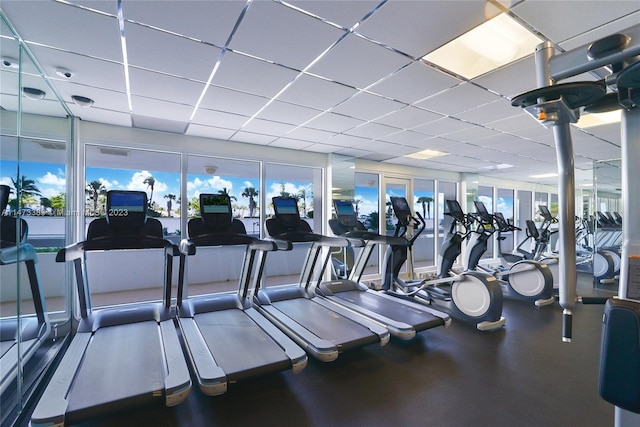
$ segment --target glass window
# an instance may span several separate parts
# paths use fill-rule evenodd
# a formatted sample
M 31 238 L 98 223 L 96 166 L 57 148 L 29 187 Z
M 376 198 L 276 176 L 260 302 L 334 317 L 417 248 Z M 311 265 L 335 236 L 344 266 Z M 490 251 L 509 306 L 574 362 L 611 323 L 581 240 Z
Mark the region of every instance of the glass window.
M 200 216 L 199 196 L 203 193 L 226 193 L 230 197 L 234 218 L 243 223 L 247 234 L 260 238 L 260 214 L 261 208 L 260 195 L 260 166 L 259 162 L 191 155 L 188 157 L 187 192 L 188 206 L 187 210 L 189 220 Z M 189 257 L 187 267 L 188 296 L 237 290 L 244 247 L 228 247 L 204 247 L 198 248 L 195 255 Z
M 531 191 L 517 190 L 517 206 L 516 210 L 517 214 L 515 224 L 521 230 L 516 230 L 516 236 L 515 240 L 520 244 L 526 239 L 527 220 L 532 220 L 533 216 L 532 199 L 533 195 Z M 523 250 L 527 251 L 531 251 L 533 242 L 529 242 L 529 244 L 522 247 Z
M 90 222 L 96 218 L 105 216 L 106 191 L 118 189 L 141 191 L 147 192 L 148 204 L 148 216 L 159 220 L 162 224 L 165 237 L 175 243 L 181 240 L 181 228 L 179 211 L 181 189 L 180 178 L 181 154 L 117 147 L 110 147 L 86 144 L 85 150 L 85 237 Z M 131 256 L 130 251 L 96 251 L 87 253 L 87 271 L 93 307 L 125 303 L 158 300 L 162 299 L 162 288 L 164 272 L 164 259 L 161 254 L 161 250 L 136 251 L 135 257 Z M 174 273 L 173 285 L 177 283 L 177 278 Z
M 483 202 L 486 208 L 489 213 L 494 213 L 494 202 L 493 187 L 485 186 L 478 186 L 478 200 Z M 494 236 L 492 235 L 487 242 L 487 248 L 481 258 L 484 259 L 489 259 L 493 257 L 494 240 Z M 470 211 L 475 211 L 475 207 L 469 207 Z
M 355 172 L 355 208 L 359 219 L 365 226 L 368 230 L 379 233 L 379 224 L 380 220 L 379 215 L 379 191 L 379 175 L 370 173 Z M 364 273 L 364 274 L 379 274 L 379 264 L 380 248 L 376 247 L 370 257 Z
M 438 233 L 439 237 L 438 246 L 441 247 L 445 237 L 448 232 L 452 220 L 450 216 L 445 216 L 444 213 L 448 212 L 445 201 L 448 200 L 457 200 L 457 183 L 453 182 L 439 181 L 437 187 L 438 191 L 437 195 L 438 211 Z
M 435 246 L 434 231 L 434 222 L 435 181 L 434 180 L 420 179 L 414 179 L 414 211 L 420 214 L 424 219 L 426 224 L 425 229 L 415 243 L 413 247 L 414 267 L 417 268 L 434 266 L 435 262 L 434 250 Z
M 539 206 L 542 205 L 549 207 L 548 193 L 544 192 L 535 192 L 534 207 L 534 220 L 537 224 L 543 221 L 543 217 L 540 215 Z
M 510 189 L 499 188 L 497 189 L 496 212 L 502 213 L 505 219 L 512 224 L 514 223 L 514 190 Z M 502 233 L 503 239 L 500 244 L 503 252 L 511 252 L 514 248 L 514 232 Z
M 265 217 L 270 217 L 274 215 L 272 198 L 276 196 L 296 198 L 299 213 L 303 221 L 306 221 L 314 232 L 323 233 L 322 202 L 323 188 L 322 181 L 323 177 L 322 169 L 318 168 L 268 163 L 264 164 L 264 195 Z M 279 251 L 269 254 L 269 260 L 266 264 L 265 272 L 266 284 L 287 284 L 296 283 L 298 279 L 303 266 L 303 262 L 306 255 L 306 249 L 309 245 L 305 243 L 294 244 L 294 250 L 290 252 Z

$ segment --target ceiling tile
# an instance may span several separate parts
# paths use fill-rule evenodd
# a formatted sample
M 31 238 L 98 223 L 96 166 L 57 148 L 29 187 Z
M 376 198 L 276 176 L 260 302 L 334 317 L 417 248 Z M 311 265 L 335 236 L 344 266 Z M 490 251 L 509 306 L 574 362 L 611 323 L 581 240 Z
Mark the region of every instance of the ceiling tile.
M 455 114 L 454 117 L 471 123 L 484 125 L 484 124 L 505 118 L 515 116 L 521 116 L 523 113 L 522 109 L 518 109 L 513 107 L 508 100 L 502 99 L 497 99 L 497 100 L 463 112 Z
M 416 103 L 417 106 L 446 115 L 451 115 L 500 99 L 498 95 L 493 94 L 484 89 L 469 83 L 463 83 L 459 85 L 438 94 Z
M 165 100 L 190 106 L 192 111 L 204 87 L 203 83 L 193 81 L 181 78 L 175 77 L 135 68 L 130 68 L 129 72 L 130 78 L 131 91 L 132 95 L 136 95 Z
M 338 2 L 331 1 L 304 0 L 300 1 L 296 0 L 287 2 L 293 5 L 311 13 L 327 21 L 341 26 L 345 28 L 350 28 L 364 17 L 381 3 L 380 1 L 370 1 L 366 0 L 348 1 L 343 0 Z
M 376 122 L 404 129 L 413 129 L 422 127 L 427 123 L 433 122 L 442 118 L 442 116 L 422 109 L 411 106 L 407 106 L 402 108 L 387 115 L 377 118 Z
M 198 109 L 191 122 L 193 124 L 228 129 L 240 129 L 249 118 L 248 116 L 229 113 L 221 111 L 211 110 L 202 107 Z
M 308 65 L 319 55 L 336 41 L 345 32 L 276 2 L 257 1 L 252 3 L 229 46 L 233 49 L 300 70 L 304 69 Z
M 118 22 L 114 12 L 113 17 L 85 10 L 66 4 L 49 1 L 4 1 L 1 8 L 11 22 L 20 22 L 19 31 L 20 35 L 25 41 L 38 43 L 73 52 L 110 60 L 122 62 L 122 52 Z
M 395 101 L 390 100 L 363 92 L 361 92 L 352 98 L 336 107 L 333 112 L 342 114 L 364 120 L 371 120 L 404 107 L 405 105 Z
M 250 117 L 256 113 L 268 102 L 267 98 L 227 89 L 214 86 L 210 86 L 201 103 L 201 107 L 213 110 L 222 111 L 235 114 L 244 115 Z
M 438 70 L 432 68 L 419 61 L 415 61 L 367 90 L 399 101 L 411 104 L 419 100 L 433 95 L 458 84 L 461 81 L 453 77 Z
M 357 90 L 351 87 L 309 75 L 303 75 L 296 79 L 294 83 L 286 89 L 278 99 L 323 110 L 326 110 L 346 100 L 356 94 Z
M 395 132 L 399 131 L 400 129 L 377 123 L 369 122 L 356 127 L 345 132 L 346 134 L 358 136 L 367 138 L 376 139 L 384 139 L 384 136 L 388 135 Z
M 290 132 L 285 136 L 301 140 L 315 142 L 321 142 L 326 140 L 337 134 L 336 132 L 323 130 L 314 129 L 306 127 L 297 127 Z
M 199 124 L 191 123 L 185 133 L 187 135 L 209 138 L 224 140 L 226 140 L 235 134 L 235 130 L 230 129 L 226 129 L 213 126 L 208 126 Z
M 240 90 L 254 94 L 270 97 L 274 96 L 295 79 L 298 73 L 287 68 L 231 52 L 227 52 L 224 56 L 223 60 L 212 81 L 213 84 L 231 89 Z
M 432 0 L 428 1 L 389 1 L 357 29 L 358 32 L 375 40 L 411 55 L 415 58 L 421 57 L 433 50 L 483 22 L 487 18 L 496 14 L 497 10 L 490 3 L 470 0 L 462 1 Z M 400 25 L 390 25 L 396 22 Z
M 634 1 L 609 1 L 595 2 L 588 0 L 575 0 L 571 1 L 558 2 L 553 5 L 553 14 L 547 8 L 541 7 L 536 1 L 524 1 L 511 8 L 512 12 L 523 19 L 547 37 L 557 42 L 561 42 L 616 19 L 637 11 L 639 5 Z M 566 21 L 570 16 L 571 24 Z
M 228 1 L 189 1 L 163 2 L 160 8 L 156 3 L 148 1 L 123 1 L 123 12 L 124 18 L 204 41 L 222 47 L 226 42 L 232 30 L 246 3 L 244 0 Z
M 271 135 L 279 137 L 294 129 L 295 127 L 294 125 L 277 122 L 268 120 L 258 119 L 253 119 L 241 129 L 243 131 L 262 134 L 267 135 Z
M 279 120 L 293 125 L 298 126 L 306 122 L 322 113 L 321 111 L 280 101 L 272 101 L 265 109 L 259 113 L 257 117 L 262 119 L 278 121 Z
M 163 32 L 127 22 L 125 26 L 125 33 L 129 63 L 130 66 L 153 70 L 195 80 L 206 82 L 220 54 L 221 50 L 213 46 L 201 43 L 195 43 L 185 38 Z M 167 57 L 167 52 L 171 52 L 171 56 Z M 163 49 L 157 49 L 160 45 Z
M 229 140 L 240 142 L 261 145 L 267 145 L 272 142 L 277 138 L 270 135 L 264 135 L 255 133 L 239 131 L 232 136 Z
M 324 113 L 307 123 L 306 126 L 312 128 L 335 132 L 343 132 L 365 122 L 363 120 L 339 114 L 331 113 Z
M 310 68 L 308 72 L 358 88 L 363 89 L 411 62 L 404 56 L 362 38 L 353 35 L 349 35 L 331 49 L 317 62 Z
M 533 51 L 531 55 L 520 60 L 491 72 L 485 74 L 473 80 L 474 83 L 510 99 L 518 95 L 536 88 L 536 70 Z M 518 76 L 518 78 L 513 78 L 510 76 Z

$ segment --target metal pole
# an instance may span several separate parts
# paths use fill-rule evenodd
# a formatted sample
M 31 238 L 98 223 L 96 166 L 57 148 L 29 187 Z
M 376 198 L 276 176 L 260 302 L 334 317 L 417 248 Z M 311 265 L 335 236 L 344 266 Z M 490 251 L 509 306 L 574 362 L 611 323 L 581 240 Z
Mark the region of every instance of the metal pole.
M 554 136 L 556 143 L 557 162 L 559 174 L 558 185 L 559 207 L 559 242 L 560 246 L 559 269 L 560 274 L 559 293 L 559 302 L 563 309 L 563 342 L 571 342 L 572 311 L 576 304 L 577 291 L 576 252 L 575 226 L 575 180 L 573 147 L 569 123 L 558 123 L 553 128 Z

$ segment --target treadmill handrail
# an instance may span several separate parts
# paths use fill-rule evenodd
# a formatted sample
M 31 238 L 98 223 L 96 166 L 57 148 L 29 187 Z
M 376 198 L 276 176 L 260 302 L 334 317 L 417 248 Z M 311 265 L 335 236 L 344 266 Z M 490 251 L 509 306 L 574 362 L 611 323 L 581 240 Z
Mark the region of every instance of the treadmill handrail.
M 277 239 L 288 241 L 294 243 L 314 243 L 320 246 L 339 247 L 347 247 L 351 246 L 351 240 L 344 237 L 325 236 L 312 232 L 304 232 L 292 231 L 279 234 L 271 237 Z
M 110 237 L 100 238 L 78 242 L 67 246 L 59 250 L 56 256 L 56 262 L 72 261 L 83 257 L 84 252 L 98 250 L 115 250 L 142 249 L 165 248 L 165 255 L 172 256 L 178 256 L 179 252 L 177 246 L 167 239 L 160 238 L 153 236 L 142 236 L 142 238 L 136 238 L 132 241 L 131 236 L 119 236 L 117 237 Z

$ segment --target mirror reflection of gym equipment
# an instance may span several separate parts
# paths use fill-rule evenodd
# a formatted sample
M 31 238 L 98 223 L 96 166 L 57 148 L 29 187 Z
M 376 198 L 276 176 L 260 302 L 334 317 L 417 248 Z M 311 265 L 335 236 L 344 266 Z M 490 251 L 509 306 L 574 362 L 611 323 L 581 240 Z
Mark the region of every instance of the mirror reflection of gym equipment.
M 560 239 L 560 303 L 563 308 L 563 341 L 570 342 L 572 337 L 571 316 L 577 300 L 576 289 L 576 269 L 573 261 L 576 256 L 575 215 L 575 181 L 573 145 L 570 124 L 579 121 L 581 108 L 590 113 L 622 109 L 621 131 L 622 135 L 622 197 L 625 201 L 622 217 L 626 219 L 622 237 L 619 297 L 607 302 L 603 319 L 600 368 L 600 395 L 615 406 L 615 426 L 637 426 L 640 422 L 640 376 L 640 327 L 640 218 L 637 214 L 640 208 L 640 196 L 631 188 L 640 181 L 640 71 L 640 42 L 640 24 L 619 33 L 611 35 L 561 54 L 556 54 L 555 46 L 549 42 L 539 45 L 536 50 L 537 82 L 539 88 L 515 97 L 511 104 L 523 108 L 544 126 L 553 130 L 558 158 L 560 213 L 559 223 Z M 563 79 L 602 67 L 608 72 L 600 81 L 557 83 Z

